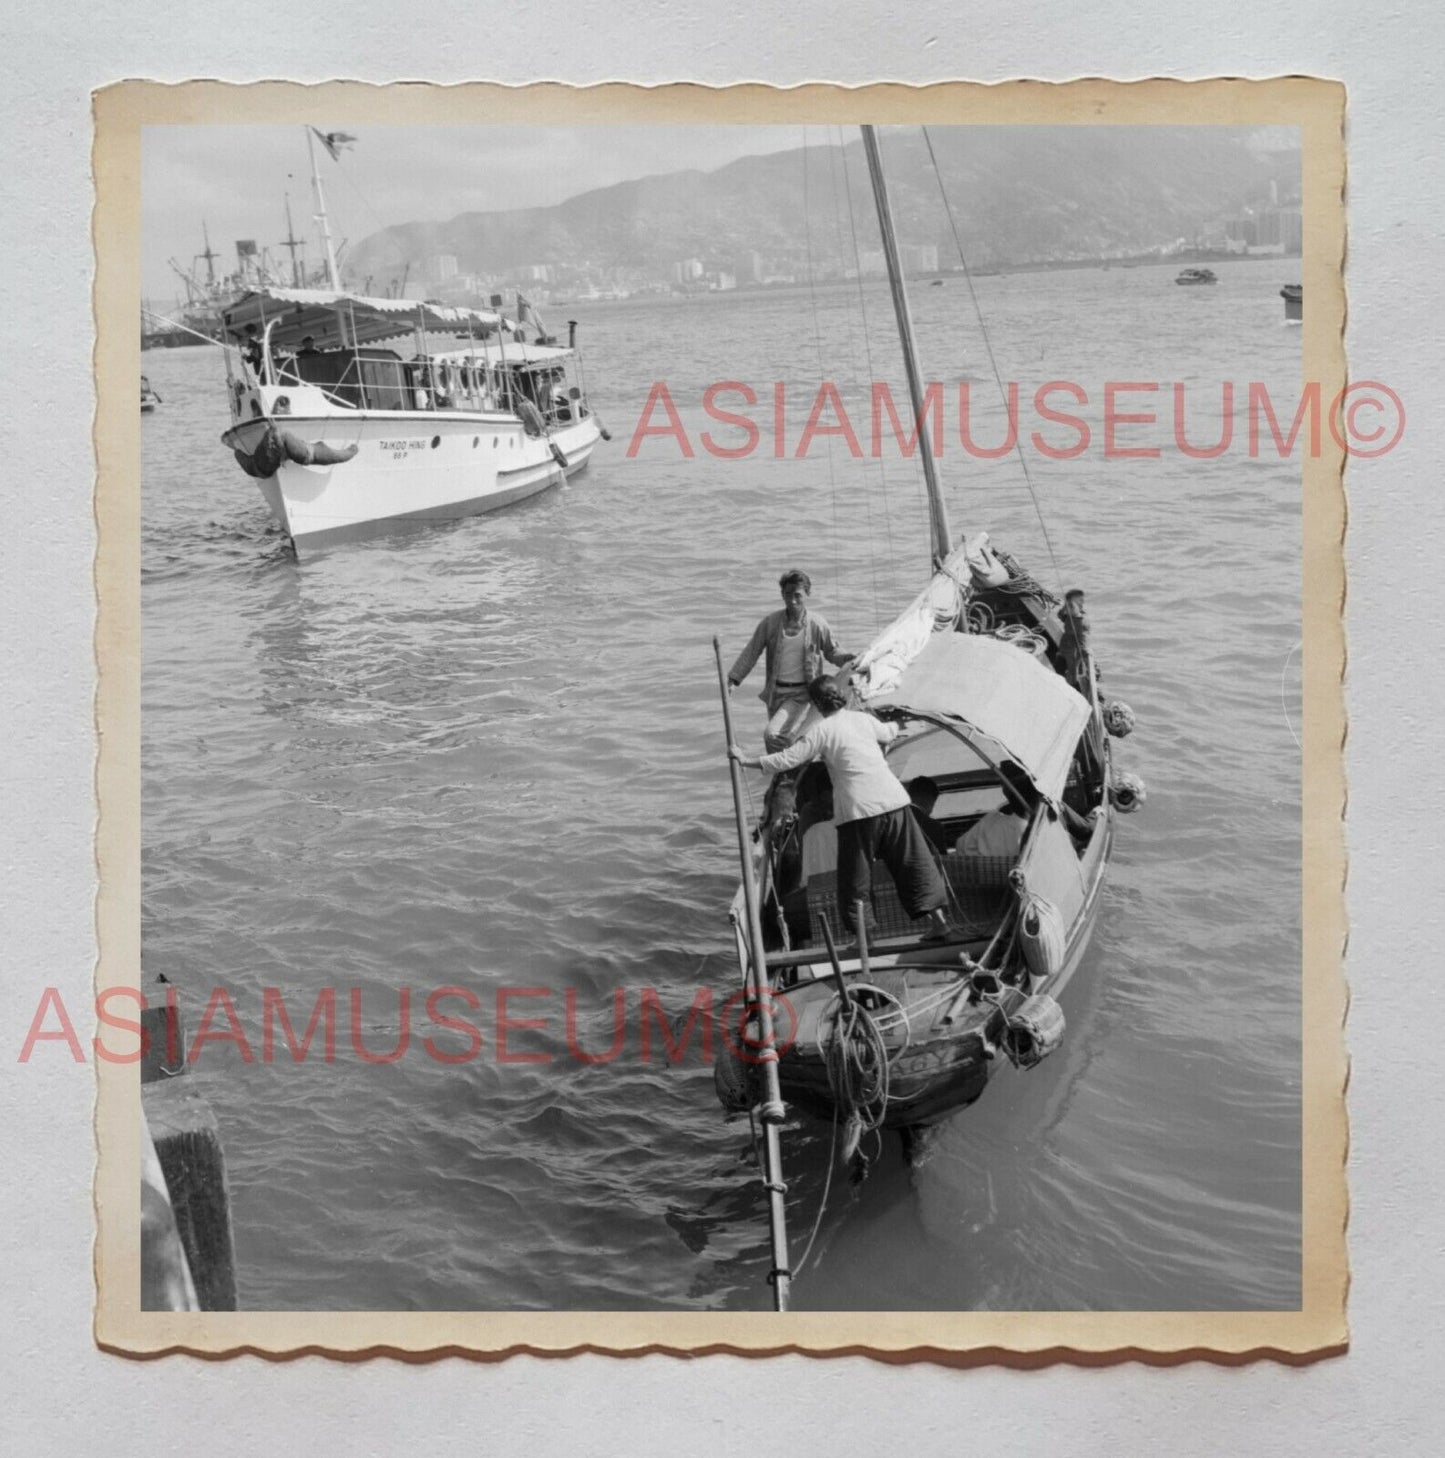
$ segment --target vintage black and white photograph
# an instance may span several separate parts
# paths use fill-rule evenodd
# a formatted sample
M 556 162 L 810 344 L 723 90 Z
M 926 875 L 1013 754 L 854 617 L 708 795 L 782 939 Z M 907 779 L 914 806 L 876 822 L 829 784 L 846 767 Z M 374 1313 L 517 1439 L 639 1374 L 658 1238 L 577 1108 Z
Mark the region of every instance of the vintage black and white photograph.
M 1307 364 L 1311 308 L 1338 335 L 1337 258 L 1311 249 L 1308 130 L 1288 110 L 1194 100 L 1172 120 L 887 107 L 790 104 L 653 119 L 438 112 L 423 122 L 299 91 L 264 122 L 237 104 L 135 125 L 130 296 L 103 321 L 141 396 L 130 491 L 138 655 L 137 966 L 112 966 L 102 1038 L 139 1051 L 105 1080 L 139 1085 L 140 1241 L 132 1308 L 157 1313 L 853 1313 L 855 1344 L 895 1315 L 1298 1314 L 1307 1308 L 1308 1148 L 1340 1094 L 1329 1044 L 1311 1095 L 1307 987 L 1335 975 L 1334 921 L 1306 916 L 1312 854 L 1333 855 L 1339 804 L 1310 821 L 1307 766 L 1335 753 L 1308 712 L 1308 675 L 1337 688 L 1336 648 L 1307 634 L 1308 543 L 1347 444 L 1373 449 L 1383 410 Z

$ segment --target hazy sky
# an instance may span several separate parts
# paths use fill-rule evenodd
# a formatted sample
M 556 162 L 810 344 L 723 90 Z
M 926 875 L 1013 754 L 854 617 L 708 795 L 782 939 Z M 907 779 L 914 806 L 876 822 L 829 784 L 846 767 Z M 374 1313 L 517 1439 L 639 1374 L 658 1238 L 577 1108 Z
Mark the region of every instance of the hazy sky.
M 802 128 L 755 126 L 375 126 L 316 122 L 321 131 L 343 130 L 358 138 L 336 164 L 317 146 L 333 238 L 354 243 L 385 226 L 416 220 L 445 220 L 461 212 L 552 205 L 576 194 L 632 178 L 693 168 L 711 170 L 739 157 L 797 147 L 803 142 Z M 323 257 L 314 215 L 306 140 L 301 126 L 196 126 L 145 127 L 142 147 L 143 295 L 159 304 L 183 292 L 168 258 L 188 270 L 203 247 L 203 222 L 223 273 L 235 268 L 234 240 L 250 237 L 284 263 L 288 193 L 297 237 L 307 238 L 306 260 L 314 266 Z M 813 127 L 810 142 L 824 141 L 825 128 Z

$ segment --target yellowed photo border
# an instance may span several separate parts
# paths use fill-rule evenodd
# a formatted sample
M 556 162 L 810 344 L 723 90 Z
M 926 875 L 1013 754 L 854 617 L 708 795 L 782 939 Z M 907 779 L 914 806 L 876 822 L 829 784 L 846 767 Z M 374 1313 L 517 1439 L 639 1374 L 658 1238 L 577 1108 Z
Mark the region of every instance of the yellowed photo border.
M 338 1357 L 613 1353 L 870 1355 L 881 1360 L 1039 1365 L 1053 1361 L 1310 1359 L 1347 1346 L 1345 948 L 1344 456 L 1327 438 L 1324 452 L 1303 465 L 1303 827 L 1302 1307 L 1292 1312 L 495 1313 L 149 1312 L 140 1310 L 140 1112 L 137 1068 L 97 1061 L 96 1341 L 107 1350 L 135 1355 L 327 1352 Z M 94 101 L 97 518 L 98 936 L 97 990 L 141 985 L 140 436 L 134 397 L 139 358 L 141 128 L 145 126 L 332 121 L 343 124 L 827 123 L 1289 125 L 1300 129 L 1303 165 L 1303 280 L 1311 305 L 1303 323 L 1303 374 L 1330 401 L 1344 386 L 1344 86 L 1334 82 L 1295 77 L 1267 80 L 881 85 L 866 87 L 530 86 L 327 83 L 323 85 L 125 82 L 97 93 Z

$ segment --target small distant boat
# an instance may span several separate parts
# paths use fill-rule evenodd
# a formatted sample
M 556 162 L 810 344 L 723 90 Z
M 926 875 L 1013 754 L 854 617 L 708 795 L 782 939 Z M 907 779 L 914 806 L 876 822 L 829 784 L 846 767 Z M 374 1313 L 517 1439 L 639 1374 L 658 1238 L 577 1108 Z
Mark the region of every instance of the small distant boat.
M 1218 282 L 1217 278 L 1213 271 L 1207 268 L 1197 268 L 1191 267 L 1183 270 L 1175 279 L 1175 283 L 1179 285 L 1212 285 Z
M 151 385 L 146 375 L 142 374 L 140 378 L 140 409 L 142 413 L 149 413 L 154 411 L 159 404 L 163 403 L 161 398 Z
M 1303 290 L 1301 284 L 1287 284 L 1281 288 L 1280 295 L 1284 301 L 1285 309 L 1285 319 L 1287 323 L 1295 323 L 1302 322 L 1302 300 Z

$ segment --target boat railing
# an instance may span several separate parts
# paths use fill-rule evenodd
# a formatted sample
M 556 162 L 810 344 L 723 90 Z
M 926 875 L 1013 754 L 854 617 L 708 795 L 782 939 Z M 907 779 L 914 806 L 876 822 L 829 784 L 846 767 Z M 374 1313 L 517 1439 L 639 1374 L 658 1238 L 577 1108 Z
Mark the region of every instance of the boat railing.
M 575 386 L 563 393 L 554 392 L 549 396 L 547 408 L 544 412 L 544 419 L 554 428 L 569 426 L 587 418 L 590 412 L 580 390 Z
M 418 356 L 408 360 L 383 349 L 272 349 L 269 330 L 260 342 L 260 358 L 256 364 L 242 356 L 243 383 L 252 389 L 309 386 L 320 390 L 329 404 L 347 410 L 492 413 L 518 414 L 527 404 L 536 408 L 548 432 L 585 420 L 592 414 L 581 389 L 564 381 L 550 382 L 536 371 L 508 368 L 480 359 Z
M 514 393 L 507 379 L 483 363 L 433 359 L 423 356 L 405 360 L 386 350 L 301 350 L 279 355 L 267 384 L 318 387 L 332 404 L 348 409 L 433 413 L 453 411 L 479 412 L 514 411 Z

